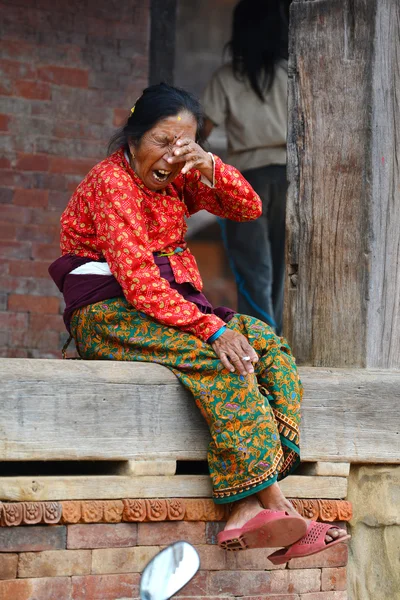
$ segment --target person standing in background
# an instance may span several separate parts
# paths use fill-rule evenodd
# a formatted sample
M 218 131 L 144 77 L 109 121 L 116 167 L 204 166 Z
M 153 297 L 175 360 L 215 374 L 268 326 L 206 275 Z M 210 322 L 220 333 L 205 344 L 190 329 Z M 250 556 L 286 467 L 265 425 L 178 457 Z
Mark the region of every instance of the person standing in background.
M 228 141 L 228 163 L 239 169 L 262 199 L 263 208 L 261 217 L 255 221 L 240 223 L 226 219 L 220 221 L 224 241 L 236 280 L 238 295 L 238 311 L 255 317 L 267 323 L 280 335 L 282 331 L 282 320 L 285 265 L 285 223 L 287 186 L 286 173 L 287 93 L 288 21 L 290 0 L 241 0 L 234 9 L 231 41 L 226 45 L 233 59 L 215 72 L 205 90 L 202 101 L 206 117 L 203 135 L 207 138 L 214 126 L 225 124 Z

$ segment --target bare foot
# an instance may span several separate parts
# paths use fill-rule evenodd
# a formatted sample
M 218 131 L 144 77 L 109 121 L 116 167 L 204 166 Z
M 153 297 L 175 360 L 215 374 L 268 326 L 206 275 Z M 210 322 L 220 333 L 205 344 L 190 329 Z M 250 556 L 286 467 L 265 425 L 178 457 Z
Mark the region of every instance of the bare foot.
M 229 530 L 243 527 L 243 525 L 253 518 L 264 509 L 261 505 L 256 495 L 252 495 L 244 499 L 232 503 L 231 512 L 224 530 Z
M 264 508 L 267 508 L 272 510 L 285 511 L 289 514 L 295 516 L 301 516 L 283 494 L 278 484 L 279 483 L 274 483 L 257 494 L 259 500 Z M 345 536 L 348 532 L 344 529 L 338 528 L 339 529 L 332 528 L 327 531 L 325 538 L 326 544 Z M 308 523 L 311 521 L 308 519 L 303 519 Z

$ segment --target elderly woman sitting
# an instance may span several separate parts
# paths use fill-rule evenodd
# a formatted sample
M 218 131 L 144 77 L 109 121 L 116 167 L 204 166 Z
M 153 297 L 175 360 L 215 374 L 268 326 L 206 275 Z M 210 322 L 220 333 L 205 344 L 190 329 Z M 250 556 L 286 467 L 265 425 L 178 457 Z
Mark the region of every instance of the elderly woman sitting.
M 186 218 L 203 208 L 220 217 L 240 221 L 256 219 L 261 215 L 261 200 L 238 171 L 202 149 L 197 142 L 202 125 L 201 106 L 188 92 L 163 84 L 148 87 L 137 101 L 125 126 L 112 140 L 110 156 L 92 169 L 75 191 L 61 218 L 61 256 L 50 268 L 50 273 L 64 295 L 66 303 L 65 322 L 74 339 L 80 356 L 85 359 L 156 362 L 169 368 L 191 392 L 212 433 L 208 457 L 215 503 L 232 503 L 231 516 L 217 541 L 224 548 L 284 547 L 269 558 L 277 563 L 322 550 L 344 540 L 346 532 L 331 526 L 305 521 L 282 494 L 277 481 L 291 473 L 299 463 L 299 433 L 301 386 L 288 344 L 262 322 L 222 307 L 214 308 L 202 293 L 202 282 L 196 263 L 185 242 Z

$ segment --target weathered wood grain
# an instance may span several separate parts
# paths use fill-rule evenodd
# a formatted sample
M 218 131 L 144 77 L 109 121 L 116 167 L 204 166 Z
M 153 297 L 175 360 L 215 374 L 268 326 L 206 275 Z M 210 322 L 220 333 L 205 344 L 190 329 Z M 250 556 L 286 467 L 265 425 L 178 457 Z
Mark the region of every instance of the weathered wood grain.
M 0 461 L 65 460 L 155 460 L 159 462 L 171 460 L 205 460 L 209 434 L 190 394 L 183 389 L 174 375 L 162 366 L 143 363 L 125 363 L 113 361 L 75 361 L 16 359 L 0 359 L 0 371 L 2 418 L 0 424 Z M 300 374 L 306 391 L 302 408 L 301 445 L 304 461 L 400 463 L 399 426 L 400 372 L 354 369 L 300 368 Z
M 288 235 L 287 252 L 288 272 L 285 313 L 285 332 L 300 363 L 316 366 L 400 368 L 400 247 L 398 242 L 400 226 L 400 195 L 398 158 L 400 151 L 398 131 L 400 119 L 400 54 L 398 41 L 400 32 L 400 4 L 395 0 L 380 2 L 376 0 L 319 0 L 314 2 L 298 0 L 291 4 L 291 24 L 289 70 L 288 176 L 290 182 L 288 195 L 287 222 Z
M 371 248 L 371 270 L 369 279 L 367 325 L 367 352 L 366 365 L 384 368 L 399 368 L 400 364 L 400 166 L 400 46 L 400 2 L 396 0 L 388 0 L 376 3 L 375 33 L 373 44 L 375 52 L 374 57 L 372 86 L 371 169 Z
M 181 497 L 179 498 L 211 497 L 211 488 L 210 477 L 203 475 L 197 476 L 145 476 L 141 477 L 107 476 L 87 476 L 33 477 L 14 477 L 0 478 L 0 498 L 5 501 L 77 500 L 86 499 L 154 498 Z M 290 476 L 281 483 L 282 492 L 288 497 L 299 498 L 341 499 L 346 497 L 347 491 L 347 478 L 333 477 L 322 477 Z

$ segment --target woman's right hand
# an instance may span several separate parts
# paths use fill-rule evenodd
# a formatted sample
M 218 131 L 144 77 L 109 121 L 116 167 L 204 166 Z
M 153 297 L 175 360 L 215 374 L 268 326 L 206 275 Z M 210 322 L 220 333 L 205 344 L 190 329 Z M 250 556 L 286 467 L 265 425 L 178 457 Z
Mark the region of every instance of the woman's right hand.
M 211 345 L 224 366 L 231 372 L 237 372 L 244 376 L 254 373 L 254 368 L 252 363 L 258 362 L 258 355 L 249 343 L 245 336 L 231 329 L 226 329 L 224 333 L 219 337 Z M 246 358 L 251 360 L 245 360 Z

